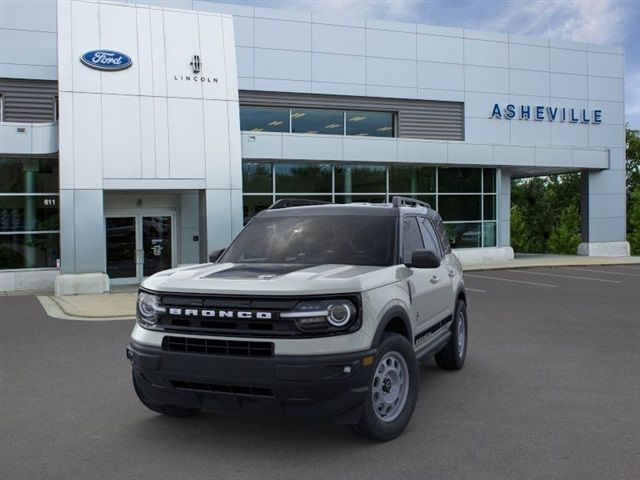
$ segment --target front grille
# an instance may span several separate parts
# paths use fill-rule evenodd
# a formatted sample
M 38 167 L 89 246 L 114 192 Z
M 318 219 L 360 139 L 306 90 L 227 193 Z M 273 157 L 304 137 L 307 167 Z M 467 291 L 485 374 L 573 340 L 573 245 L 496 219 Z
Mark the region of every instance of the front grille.
M 218 337 L 223 336 L 265 338 L 286 338 L 320 336 L 349 333 L 359 328 L 360 322 L 354 323 L 354 327 L 344 331 L 334 333 L 314 332 L 301 332 L 291 318 L 281 318 L 282 313 L 292 311 L 299 302 L 317 298 L 328 299 L 333 297 L 350 299 L 361 312 L 360 296 L 355 294 L 347 294 L 299 297 L 285 296 L 255 297 L 218 295 L 198 295 L 174 293 L 160 294 L 160 302 L 165 311 L 158 313 L 157 329 L 176 334 L 204 334 Z
M 172 386 L 177 389 L 196 391 L 237 395 L 243 395 L 265 397 L 274 397 L 273 391 L 269 388 L 264 387 L 246 386 L 239 386 L 215 384 L 209 384 L 175 380 L 171 380 Z
M 162 348 L 166 351 L 210 355 L 218 355 L 252 357 L 273 357 L 274 344 L 270 342 L 237 341 L 225 340 L 167 336 L 163 338 Z
M 289 337 L 302 335 L 291 319 L 281 319 L 279 313 L 285 311 L 291 311 L 300 300 L 296 298 L 258 298 L 207 296 L 200 297 L 184 296 L 176 294 L 166 294 L 161 297 L 161 301 L 167 312 L 159 315 L 158 323 L 165 331 L 180 332 L 206 333 L 212 335 L 256 336 L 271 337 Z M 251 318 L 212 318 L 201 315 L 202 310 L 224 310 L 233 312 L 240 311 L 251 313 Z M 271 318 L 256 318 L 258 312 L 269 313 Z M 197 312 L 197 315 L 187 315 L 185 309 Z M 178 309 L 182 314 L 171 314 L 171 309 Z

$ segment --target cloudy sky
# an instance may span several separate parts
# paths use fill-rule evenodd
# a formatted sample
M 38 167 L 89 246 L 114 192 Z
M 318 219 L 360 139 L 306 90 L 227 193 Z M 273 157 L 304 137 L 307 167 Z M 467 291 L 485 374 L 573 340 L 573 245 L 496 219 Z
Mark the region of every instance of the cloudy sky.
M 625 79 L 626 119 L 632 128 L 640 129 L 640 0 L 416 0 L 217 0 L 226 3 L 248 4 L 327 13 L 351 17 L 364 17 L 513 33 L 525 35 L 622 46 L 625 50 Z

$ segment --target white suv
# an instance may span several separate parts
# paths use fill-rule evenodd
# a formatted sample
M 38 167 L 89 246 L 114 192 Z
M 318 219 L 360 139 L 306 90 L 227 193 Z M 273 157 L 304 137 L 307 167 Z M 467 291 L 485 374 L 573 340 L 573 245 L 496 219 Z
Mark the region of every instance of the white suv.
M 349 426 L 364 437 L 382 441 L 394 438 L 404 430 L 412 415 L 418 395 L 418 363 L 433 356 L 440 367 L 452 371 L 463 367 L 467 346 L 467 311 L 461 264 L 451 251 L 445 228 L 438 214 L 425 203 L 395 196 L 392 204 L 360 204 L 338 205 L 296 200 L 280 201 L 253 218 L 226 250 L 211 252 L 210 263 L 159 272 L 143 282 L 138 297 L 137 320 L 126 355 L 133 365 L 133 384 L 141 402 L 153 411 L 174 416 L 189 416 L 204 408 L 329 418 Z

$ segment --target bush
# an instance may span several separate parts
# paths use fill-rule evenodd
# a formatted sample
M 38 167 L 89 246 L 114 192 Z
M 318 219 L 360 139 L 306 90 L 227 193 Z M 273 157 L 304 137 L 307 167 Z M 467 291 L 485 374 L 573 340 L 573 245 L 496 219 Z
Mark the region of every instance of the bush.
M 561 213 L 559 218 L 550 235 L 547 244 L 547 249 L 549 253 L 575 255 L 581 239 L 580 228 L 580 216 L 579 211 L 576 205 L 572 204 L 564 208 Z

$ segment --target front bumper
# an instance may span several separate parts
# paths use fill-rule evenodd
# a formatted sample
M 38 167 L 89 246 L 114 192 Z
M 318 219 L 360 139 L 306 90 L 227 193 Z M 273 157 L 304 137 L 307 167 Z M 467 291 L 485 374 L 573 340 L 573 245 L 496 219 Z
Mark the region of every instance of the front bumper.
M 132 340 L 127 350 L 127 358 L 131 361 L 137 384 L 148 403 L 232 411 L 246 411 L 270 414 L 331 419 L 339 423 L 353 424 L 359 420 L 369 387 L 372 365 L 364 365 L 362 358 L 375 355 L 375 350 L 347 354 L 303 356 L 277 355 L 267 358 L 253 358 L 222 355 L 211 355 L 165 351 L 160 347 L 148 346 Z

